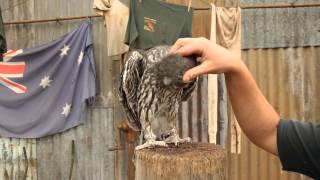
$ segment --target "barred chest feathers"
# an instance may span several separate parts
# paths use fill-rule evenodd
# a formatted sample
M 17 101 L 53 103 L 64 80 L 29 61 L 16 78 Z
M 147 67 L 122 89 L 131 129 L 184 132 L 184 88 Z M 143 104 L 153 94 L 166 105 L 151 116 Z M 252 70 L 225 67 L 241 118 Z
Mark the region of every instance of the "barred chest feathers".
M 119 95 L 120 101 L 126 112 L 130 126 L 136 130 L 142 131 L 145 139 L 146 143 L 137 147 L 138 149 L 156 145 L 166 145 L 166 143 L 176 143 L 174 144 L 185 141 L 177 135 L 176 125 L 179 104 L 183 101 L 188 99 L 196 86 L 197 80 L 189 83 L 183 83 L 182 78 L 183 74 L 189 69 L 195 66 L 196 62 L 194 58 L 186 58 L 176 54 L 169 54 L 169 46 L 159 46 L 144 52 L 136 51 L 129 53 L 127 60 L 120 79 Z

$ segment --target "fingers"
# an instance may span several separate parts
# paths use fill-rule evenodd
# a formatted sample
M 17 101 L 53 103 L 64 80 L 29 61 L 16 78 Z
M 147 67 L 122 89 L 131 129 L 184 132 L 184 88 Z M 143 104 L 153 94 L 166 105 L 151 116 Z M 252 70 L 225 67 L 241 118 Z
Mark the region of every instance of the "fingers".
M 191 41 L 191 38 L 182 38 L 178 39 L 172 47 L 171 46 L 170 53 L 175 52 L 179 49 L 186 44 Z
M 182 55 L 182 56 L 197 55 L 201 56 L 201 54 L 202 54 L 200 49 L 199 49 L 200 47 L 194 44 L 189 44 L 185 45 L 179 48 L 175 53 Z
M 209 64 L 203 63 L 199 65 L 191 69 L 190 69 L 186 72 L 185 73 L 183 77 L 183 81 L 185 82 L 189 82 L 196 78 L 197 76 L 210 73 L 211 69 L 209 67 L 211 66 L 207 65 Z
M 184 82 L 188 82 L 200 75 L 210 73 L 210 68 L 214 67 L 209 63 L 211 62 L 205 62 L 206 58 L 204 52 L 207 47 L 209 47 L 208 42 L 208 40 L 204 38 L 182 38 L 177 40 L 175 44 L 171 47 L 170 52 L 171 53 L 175 53 L 179 54 L 183 56 L 196 55 L 201 58 L 196 59 L 201 63 L 201 64 L 189 70 L 184 74 L 183 79 Z
M 175 53 L 179 54 L 183 56 L 195 55 L 202 56 L 203 47 L 205 43 L 203 42 L 205 41 L 204 38 L 180 38 L 182 39 L 178 39 L 175 44 L 171 47 L 170 52 L 171 53 Z

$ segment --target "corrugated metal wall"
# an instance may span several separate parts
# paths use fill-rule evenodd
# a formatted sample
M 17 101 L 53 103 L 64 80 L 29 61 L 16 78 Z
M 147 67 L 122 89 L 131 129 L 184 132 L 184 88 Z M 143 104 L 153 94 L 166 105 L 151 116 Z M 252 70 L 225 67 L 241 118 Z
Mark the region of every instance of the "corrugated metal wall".
M 317 80 L 319 69 L 320 47 L 311 47 L 319 44 L 319 30 L 320 8 L 311 7 L 308 8 L 257 9 L 242 10 L 242 47 L 243 49 L 242 56 L 256 80 L 258 85 L 266 97 L 283 118 L 289 118 L 310 121 L 316 121 L 320 122 L 317 110 L 319 107 L 317 91 L 319 87 Z M 230 180 L 267 180 L 271 179 L 278 180 L 304 180 L 308 178 L 299 174 L 285 172 L 281 170 L 282 167 L 278 158 L 267 153 L 254 145 L 242 133 L 241 148 L 241 154 L 237 155 L 233 154 L 229 154 L 229 162 L 228 175 Z M 247 0 L 241 0 L 242 4 L 250 5 L 259 4 L 286 3 L 296 2 L 297 3 L 315 3 L 320 1 L 286 1 L 261 0 L 257 1 Z
M 185 137 L 191 137 L 192 141 L 197 142 L 208 142 L 208 93 L 207 95 L 208 89 L 208 81 L 206 76 L 199 78 L 199 82 L 195 91 L 191 99 L 187 102 L 183 102 L 179 112 L 179 120 L 178 124 L 179 132 L 180 136 Z M 194 11 L 193 20 L 193 37 L 200 37 L 200 36 L 209 38 L 210 34 L 210 18 L 211 16 L 210 11 L 204 10 L 199 11 Z M 204 3 L 207 1 L 193 1 L 192 7 L 210 7 L 210 4 Z M 189 1 L 181 0 L 166 0 L 167 2 L 180 4 L 187 5 Z
M 199 77 L 199 82 L 197 87 L 191 99 L 187 102 L 183 102 L 179 112 L 179 120 L 178 124 L 179 132 L 180 136 L 185 137 L 191 137 L 192 141 L 197 142 L 209 142 L 208 131 L 208 80 L 207 76 Z M 195 10 L 193 16 L 193 37 L 203 37 L 210 38 L 211 16 L 211 9 L 207 10 Z M 191 6 L 195 8 L 212 8 L 210 3 L 214 3 L 218 6 L 233 6 L 234 3 L 232 1 L 220 0 L 193 0 Z M 187 0 L 163 0 L 167 2 L 185 5 L 187 6 L 189 1 Z
M 242 10 L 242 46 L 244 50 L 242 57 L 255 77 L 259 86 L 266 97 L 283 118 L 289 118 L 303 120 L 316 121 L 320 114 L 316 112 L 320 105 L 317 100 L 316 90 L 320 87 L 316 84 L 320 65 L 317 60 L 320 58 L 320 48 L 310 46 L 319 45 L 319 22 L 320 8 L 286 8 L 284 9 L 264 9 Z M 264 151 L 253 144 L 242 134 L 241 147 L 241 155 L 228 154 L 228 179 L 233 180 L 299 180 L 305 180 L 310 178 L 308 178 L 299 174 L 282 171 L 282 167 L 278 158 Z M 183 104 L 184 108 L 194 109 L 192 113 L 187 114 L 187 110 L 179 121 L 183 136 L 192 136 L 198 132 L 199 124 L 190 122 L 196 122 L 197 108 L 202 107 L 197 95 L 187 105 Z M 203 17 L 202 22 L 196 22 L 195 28 L 204 28 L 206 33 L 210 31 L 208 25 L 210 21 L 210 11 L 195 11 L 195 17 L 199 13 L 207 17 Z M 271 0 L 256 1 L 242 0 L 242 4 L 251 5 L 258 4 L 271 4 L 276 2 Z M 217 1 L 216 6 L 234 6 L 236 1 Z M 203 7 L 208 6 L 202 1 L 196 1 L 200 3 L 193 6 L 197 7 Z M 314 3 L 320 1 L 295 1 L 298 3 Z M 194 37 L 201 36 L 209 37 L 209 34 L 194 34 Z M 281 1 L 281 3 L 289 3 L 293 1 Z M 186 4 L 186 1 L 174 1 L 178 2 Z M 208 131 L 202 131 L 201 137 Z M 196 27 L 200 25 L 203 27 Z
M 320 26 L 320 7 L 309 7 L 307 8 L 280 8 L 274 9 L 246 9 L 242 10 L 242 24 L 243 22 L 242 31 L 243 40 L 242 43 L 242 48 L 245 49 L 270 48 L 300 47 L 307 46 L 311 46 L 320 45 L 320 32 L 319 34 Z
M 124 135 L 118 131 L 117 127 L 120 121 L 124 119 L 123 113 L 118 103 L 116 95 L 117 81 L 120 68 L 119 56 L 111 58 L 106 56 L 105 36 L 102 18 L 93 19 L 94 50 L 98 77 L 98 91 L 97 102 L 88 115 L 89 120 L 85 125 L 72 129 L 65 133 L 37 140 L 1 139 L 0 174 L 0 179 L 24 179 L 26 171 L 28 179 L 69 179 L 71 163 L 74 156 L 74 166 L 72 170 L 72 179 L 127 179 L 127 155 Z M 320 66 L 317 61 L 320 57 L 320 48 L 310 47 L 309 48 L 261 49 L 243 51 L 243 58 L 251 70 L 263 92 L 282 117 L 286 117 L 309 120 L 319 117 L 317 110 L 320 106 L 317 102 L 318 96 L 315 92 L 319 87 L 317 83 L 317 78 Z M 242 141 L 242 155 L 229 155 L 229 179 L 241 179 L 245 180 L 268 179 L 283 180 L 290 179 L 305 179 L 301 176 L 279 171 L 281 166 L 277 158 L 257 148 L 243 136 Z M 52 18 L 59 16 L 73 16 L 93 14 L 91 7 L 92 0 L 57 0 L 53 1 L 47 0 L 29 0 L 25 1 L 17 0 L 0 0 L 1 9 L 12 8 L 3 12 L 4 21 Z M 15 49 L 36 46 L 60 36 L 76 27 L 81 20 L 23 25 L 6 26 L 9 47 Z M 179 121 L 180 135 L 192 137 L 194 141 L 207 142 L 207 93 L 207 78 L 202 78 L 192 100 L 183 104 L 183 111 L 181 111 Z M 210 11 L 195 11 L 194 15 L 193 32 L 194 37 L 200 36 L 209 37 L 210 31 Z M 281 32 L 268 33 L 268 27 L 263 26 L 253 29 L 248 26 L 250 31 L 244 31 L 243 37 L 253 37 L 243 39 L 243 47 L 255 48 L 256 42 L 254 37 L 267 39 L 275 33 L 280 33 L 277 37 L 282 38 Z M 249 18 L 242 23 L 255 24 L 259 17 L 252 19 L 248 16 L 264 16 L 268 13 L 243 12 L 242 18 Z M 192 2 L 194 7 L 208 7 L 206 3 L 197 0 Z M 223 0 L 213 1 L 219 6 L 226 6 L 234 4 Z M 107 149 L 114 146 L 125 147 L 125 150 L 111 152 Z M 188 4 L 186 0 L 166 0 L 173 3 Z M 75 152 L 72 156 L 72 139 L 75 143 Z M 28 161 L 26 162 L 22 147 L 25 147 Z M 279 18 L 282 23 L 287 23 L 286 19 Z M 276 47 L 275 44 L 269 43 L 270 47 Z M 306 34 L 299 38 L 309 38 Z M 310 22 L 310 28 L 315 23 Z M 296 42 L 308 42 L 306 41 L 292 41 Z M 305 15 L 305 20 L 310 19 Z M 317 15 L 312 16 L 319 19 Z M 266 30 L 261 32 L 261 28 Z
M 107 57 L 105 42 L 106 38 L 104 31 L 103 22 L 101 18 L 94 18 L 93 23 L 94 52 L 98 77 L 97 76 L 98 93 L 95 105 L 90 111 L 88 115 L 89 119 L 85 125 L 74 128 L 64 133 L 32 141 L 3 139 L 6 143 L 3 147 L 10 146 L 9 153 L 12 157 L 18 156 L 16 162 L 9 167 L 9 160 L 6 156 L 1 163 L 7 168 L 6 175 L 11 179 L 17 179 L 15 174 L 19 173 L 21 178 L 25 170 L 24 158 L 21 149 L 27 141 L 30 145 L 26 146 L 29 160 L 29 179 L 69 179 L 70 174 L 75 179 L 127 179 L 127 165 L 128 157 L 124 134 L 119 131 L 117 127 L 124 117 L 116 96 L 118 76 L 121 64 L 120 57 Z M 86 15 L 93 14 L 91 7 L 93 0 L 71 0 L 67 1 L 59 0 L 54 1 L 44 0 L 29 0 L 25 1 L 13 0 L 1 0 L 0 4 L 3 11 L 3 17 L 5 22 L 12 21 Z M 13 49 L 31 47 L 39 45 L 54 39 L 68 32 L 81 23 L 81 20 L 68 21 L 45 23 L 22 25 L 14 25 L 6 26 L 6 32 L 9 48 Z M 191 100 L 183 104 L 183 109 L 180 113 L 179 127 L 181 136 L 190 136 L 195 141 L 207 142 L 208 137 L 207 132 L 207 77 L 199 79 L 199 85 Z M 202 36 L 209 37 L 210 29 L 210 24 L 206 22 L 210 17 L 210 11 L 197 11 L 194 15 L 193 32 L 194 36 Z M 208 7 L 208 5 L 195 1 L 193 5 L 197 7 Z M 121 150 L 111 152 L 107 151 L 109 147 L 120 147 Z M 170 2 L 186 4 L 184 0 L 170 0 Z M 9 145 L 17 141 L 22 141 L 19 147 Z M 72 153 L 72 139 L 75 143 L 75 154 Z M 21 152 L 15 156 L 15 151 Z M 71 171 L 72 160 L 74 164 Z
M 123 155 L 118 154 L 122 152 L 111 152 L 107 149 L 118 141 L 120 137 L 117 130 L 114 128 L 122 118 L 118 108 L 114 108 L 115 104 L 116 96 L 114 92 L 116 78 L 119 70 L 119 61 L 112 61 L 106 55 L 105 37 L 103 22 L 102 18 L 93 18 L 94 54 L 98 78 L 98 92 L 97 101 L 95 107 L 91 108 L 88 114 L 88 122 L 81 126 L 72 129 L 64 133 L 35 140 L 1 139 L 0 173 L 0 179 L 24 179 L 26 166 L 24 156 L 22 149 L 26 146 L 28 161 L 28 174 L 27 179 L 37 179 L 54 180 L 69 179 L 72 175 L 71 179 L 97 180 L 98 179 L 119 179 L 124 172 L 119 172 L 124 168 L 119 168 Z M 5 22 L 21 20 L 42 19 L 59 17 L 89 15 L 93 13 L 91 0 L 29 0 L 25 1 L 17 0 L 1 0 L 0 5 L 3 10 L 2 14 Z M 22 25 L 13 25 L 5 27 L 7 38 L 9 48 L 13 49 L 37 46 L 54 39 L 76 28 L 81 22 L 81 20 Z M 75 143 L 74 154 L 72 152 L 72 139 Z
M 243 51 L 243 59 L 252 73 L 263 93 L 276 110 L 284 118 L 289 118 L 310 121 L 315 121 L 319 122 L 320 113 L 318 110 L 320 106 L 319 100 L 320 94 L 316 93 L 320 86 L 317 80 L 320 70 L 320 47 L 309 47 L 307 48 L 266 49 L 263 49 Z M 297 174 L 281 171 L 281 165 L 278 158 L 267 153 L 249 142 L 247 138 L 242 134 L 241 155 L 229 154 L 229 162 L 228 175 L 230 180 L 253 180 L 257 179 L 262 180 L 304 180 L 309 178 Z

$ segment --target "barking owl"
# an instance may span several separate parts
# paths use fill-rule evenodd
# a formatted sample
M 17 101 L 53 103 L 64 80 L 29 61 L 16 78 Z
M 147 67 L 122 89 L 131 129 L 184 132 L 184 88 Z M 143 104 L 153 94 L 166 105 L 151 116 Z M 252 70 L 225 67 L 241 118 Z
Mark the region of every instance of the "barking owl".
M 173 143 L 176 145 L 183 142 L 188 142 L 192 139 L 188 138 L 181 139 L 177 133 L 176 122 L 177 124 L 177 116 L 180 103 L 188 99 L 196 86 L 197 80 L 187 83 L 182 82 L 183 74 L 189 69 L 196 66 L 196 59 L 192 57 L 183 57 L 177 54 L 169 54 L 170 46 L 158 46 L 146 51 L 135 50 L 128 53 L 126 60 L 125 66 L 122 71 L 120 78 L 119 97 L 120 101 L 123 106 L 127 116 L 130 127 L 137 131 L 142 131 L 145 143 L 136 147 L 136 150 L 148 147 L 161 146 L 167 146 L 168 143 Z

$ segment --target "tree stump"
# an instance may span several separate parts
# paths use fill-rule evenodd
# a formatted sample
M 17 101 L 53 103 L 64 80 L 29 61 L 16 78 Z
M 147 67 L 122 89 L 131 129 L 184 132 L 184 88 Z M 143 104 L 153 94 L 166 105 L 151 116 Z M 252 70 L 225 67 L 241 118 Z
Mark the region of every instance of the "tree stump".
M 163 147 L 157 147 L 153 149 L 143 149 L 135 152 L 135 163 L 136 169 L 135 176 L 135 180 L 226 180 L 226 152 L 221 148 L 213 144 L 197 143 L 184 143 L 186 144 L 181 144 L 177 147 L 171 145 L 167 148 Z

